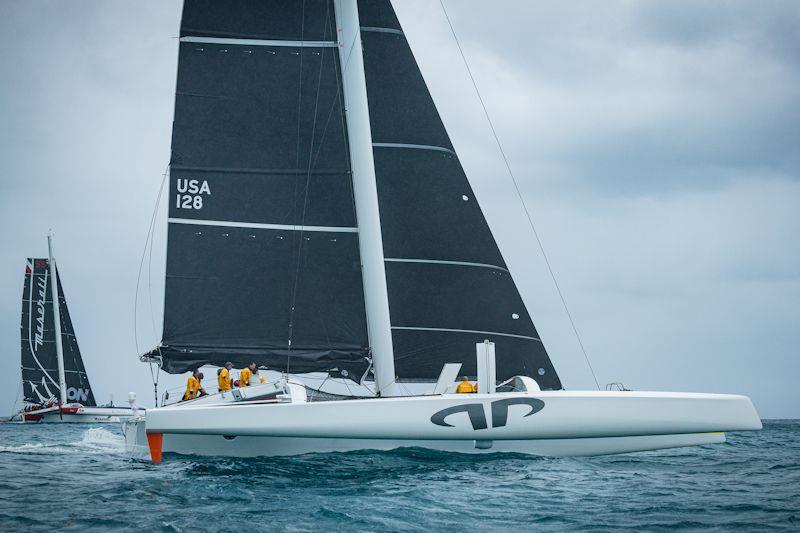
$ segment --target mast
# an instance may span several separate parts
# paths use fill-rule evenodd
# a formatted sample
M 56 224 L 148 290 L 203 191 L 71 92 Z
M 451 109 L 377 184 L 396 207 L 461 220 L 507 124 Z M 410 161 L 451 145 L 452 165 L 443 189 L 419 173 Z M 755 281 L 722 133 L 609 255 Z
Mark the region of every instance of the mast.
M 48 250 L 53 312 L 55 337 L 57 357 L 60 395 L 60 404 L 65 405 L 67 401 L 65 373 L 63 351 L 58 289 L 57 274 L 55 259 L 53 254 L 52 233 L 48 233 Z
M 359 240 L 369 341 L 371 346 L 377 395 L 386 396 L 401 395 L 395 383 L 394 355 L 385 268 L 383 247 L 370 122 L 357 0 L 343 0 L 335 3 L 340 59 L 351 165 L 354 198 L 359 234 Z

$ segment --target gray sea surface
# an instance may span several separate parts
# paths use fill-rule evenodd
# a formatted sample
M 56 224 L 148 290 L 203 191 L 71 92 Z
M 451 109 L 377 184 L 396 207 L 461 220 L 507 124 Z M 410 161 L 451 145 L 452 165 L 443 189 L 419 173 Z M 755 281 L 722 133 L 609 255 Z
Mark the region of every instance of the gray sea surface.
M 545 458 L 498 454 L 477 456 L 441 453 L 420 449 L 309 455 L 287 458 L 233 459 L 167 455 L 160 465 L 127 456 L 119 426 L 0 424 L 0 531 L 207 531 L 326 530 L 373 531 L 537 530 L 554 531 L 601 530 L 800 531 L 800 420 L 766 420 L 763 431 L 729 434 L 727 444 L 624 455 L 587 458 Z

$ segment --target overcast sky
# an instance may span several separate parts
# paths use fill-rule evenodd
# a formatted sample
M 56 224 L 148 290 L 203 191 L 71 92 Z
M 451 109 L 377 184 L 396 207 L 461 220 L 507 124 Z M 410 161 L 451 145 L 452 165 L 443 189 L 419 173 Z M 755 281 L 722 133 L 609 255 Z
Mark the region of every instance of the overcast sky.
M 763 417 L 800 417 L 800 212 L 800 1 L 652 2 L 556 2 L 448 0 L 448 9 L 601 384 L 620 380 L 631 388 L 741 393 L 751 396 Z M 25 256 L 46 256 L 46 232 L 53 227 L 59 267 L 82 353 L 98 401 L 123 400 L 130 389 L 152 405 L 149 370 L 138 361 L 134 335 L 134 296 L 140 259 L 160 182 L 169 158 L 181 2 L 177 0 L 0 0 L 0 351 L 4 360 L 0 383 L 0 414 L 10 413 L 19 389 L 20 303 Z M 592 388 L 593 382 L 530 231 L 438 3 L 431 0 L 395 0 L 397 12 L 486 216 L 566 388 Z M 159 341 L 166 227 L 162 216 L 157 227 L 149 292 L 146 271 L 138 316 L 140 351 Z M 161 381 L 174 387 L 184 378 L 170 375 Z

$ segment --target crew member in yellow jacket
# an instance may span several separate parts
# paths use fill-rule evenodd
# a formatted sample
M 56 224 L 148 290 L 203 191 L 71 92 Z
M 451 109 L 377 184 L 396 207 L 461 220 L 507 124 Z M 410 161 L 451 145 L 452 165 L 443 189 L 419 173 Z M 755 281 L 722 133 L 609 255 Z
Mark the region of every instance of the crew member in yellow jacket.
M 463 376 L 461 381 L 458 386 L 456 390 L 457 393 L 470 393 L 477 392 L 477 382 L 475 386 L 469 381 L 468 376 Z
M 240 372 L 239 383 L 239 387 L 246 387 L 250 386 L 252 374 L 257 370 L 255 362 L 252 362 Z
M 218 371 L 218 391 L 230 391 L 232 388 L 232 381 L 230 371 L 233 367 L 233 363 L 227 361 L 224 367 Z
M 201 383 L 204 376 L 197 368 L 189 378 L 188 377 L 186 390 L 182 398 L 184 401 L 207 395 L 207 394 Z
M 251 385 L 251 382 L 254 375 L 258 375 L 258 368 L 256 362 L 251 362 L 248 366 L 241 371 L 239 379 L 239 387 L 247 387 Z M 261 383 L 265 382 L 265 378 L 261 376 L 258 376 Z

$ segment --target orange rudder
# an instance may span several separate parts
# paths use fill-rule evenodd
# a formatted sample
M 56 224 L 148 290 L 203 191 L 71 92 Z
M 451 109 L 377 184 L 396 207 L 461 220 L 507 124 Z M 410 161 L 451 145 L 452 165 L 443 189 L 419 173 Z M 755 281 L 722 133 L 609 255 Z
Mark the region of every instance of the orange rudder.
M 151 459 L 154 463 L 159 463 L 162 461 L 163 433 L 148 433 L 147 438 L 150 451 Z

